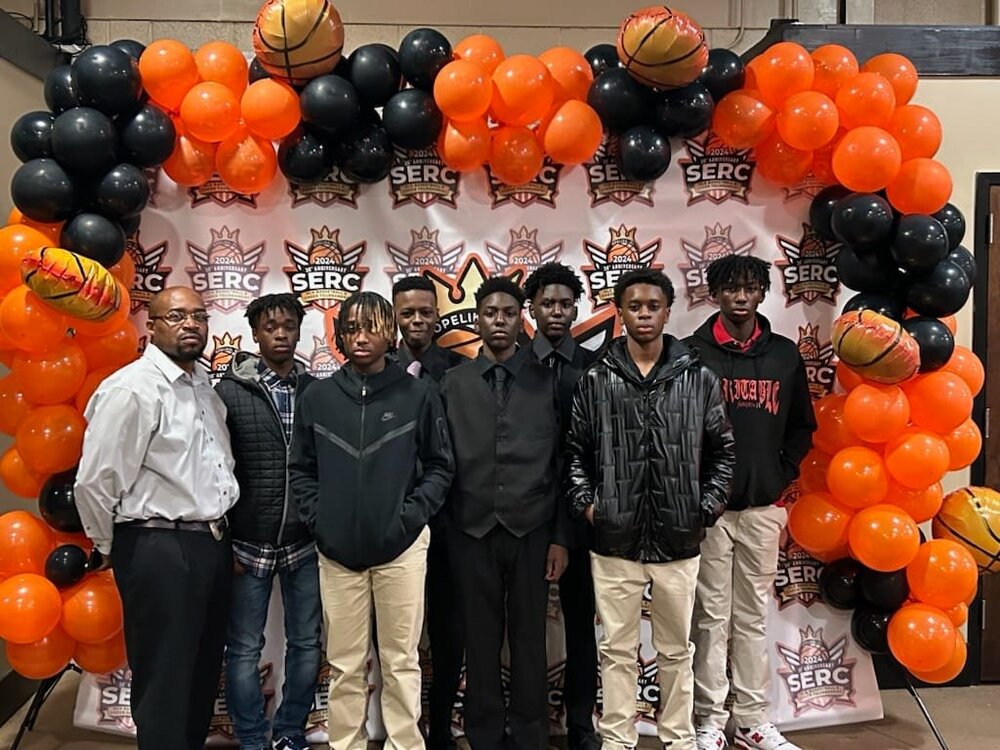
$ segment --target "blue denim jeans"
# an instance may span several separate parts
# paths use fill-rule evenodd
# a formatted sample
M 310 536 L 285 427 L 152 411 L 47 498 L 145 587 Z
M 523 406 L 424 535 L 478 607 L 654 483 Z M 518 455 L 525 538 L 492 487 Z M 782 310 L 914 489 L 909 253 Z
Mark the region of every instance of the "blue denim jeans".
M 268 607 L 274 578 L 260 578 L 244 573 L 234 576 L 226 655 L 226 697 L 228 709 L 240 747 L 246 749 L 269 748 L 269 722 L 266 715 L 259 670 Z M 313 701 L 321 659 L 321 607 L 319 591 L 317 558 L 313 557 L 294 571 L 278 573 L 282 594 L 286 643 L 282 702 L 273 717 L 273 736 L 301 737 Z

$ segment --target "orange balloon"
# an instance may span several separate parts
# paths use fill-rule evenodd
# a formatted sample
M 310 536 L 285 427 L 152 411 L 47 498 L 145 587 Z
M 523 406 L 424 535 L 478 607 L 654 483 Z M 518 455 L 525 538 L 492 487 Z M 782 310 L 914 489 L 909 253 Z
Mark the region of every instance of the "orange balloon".
M 35 293 L 22 284 L 9 291 L 0 304 L 0 327 L 14 346 L 25 351 L 36 352 L 42 351 L 59 342 L 65 335 L 67 327 L 66 317 L 49 307 Z
M 40 517 L 23 510 L 15 510 L 0 515 L 0 576 L 6 577 L 22 573 L 44 574 L 45 559 L 55 547 L 53 532 Z
M 933 157 L 942 142 L 942 129 L 939 119 L 930 109 L 917 105 L 904 105 L 896 108 L 887 129 L 900 146 L 901 155 L 904 162 L 917 157 Z
M 593 71 L 588 61 L 580 52 L 569 47 L 554 47 L 542 53 L 538 58 L 549 71 L 555 86 L 554 103 L 558 104 L 567 100 L 576 100 L 585 101 L 589 88 L 593 81 Z
M 115 371 L 115 368 L 102 368 L 89 372 L 80 388 L 74 396 L 74 404 L 81 413 L 84 413 L 91 397 L 98 387 L 109 375 Z
M 82 336 L 78 337 L 79 343 L 86 360 L 87 371 L 91 371 L 108 367 L 116 369 L 133 361 L 138 358 L 139 336 L 137 330 L 130 320 L 124 320 L 113 331 L 103 336 L 97 337 Z
M 491 142 L 489 160 L 490 168 L 494 176 L 505 184 L 516 185 L 528 182 L 537 174 L 543 163 L 544 153 L 533 132 L 525 127 L 507 125 L 501 127 L 494 132 Z
M 40 233 L 47 237 L 50 245 L 57 245 L 60 237 L 63 222 L 49 223 L 37 222 L 23 215 L 20 210 L 15 207 L 8 212 L 7 225 L 21 224 Z
M 775 113 L 762 99 L 759 91 L 741 89 L 725 95 L 717 104 L 713 114 L 712 129 L 727 146 L 742 149 L 754 147 L 770 135 L 775 127 Z
M 497 67 L 505 58 L 505 54 L 501 45 L 491 36 L 480 34 L 476 34 L 464 38 L 453 47 L 453 53 L 457 59 L 463 60 L 478 65 L 487 76 L 491 76 Z
M 233 45 L 227 42 L 217 40 L 206 43 L 199 48 L 194 56 L 197 69 L 202 81 L 219 83 L 227 87 L 237 96 L 241 96 L 247 87 L 248 79 L 248 64 L 243 54 Z
M 35 473 L 47 475 L 71 469 L 80 459 L 86 422 L 78 410 L 65 404 L 52 406 L 41 406 L 31 410 L 24 418 L 16 433 L 16 443 L 18 451 L 27 467 Z
M 891 652 L 900 663 L 915 674 L 919 672 L 931 672 L 943 668 L 952 658 L 956 649 L 956 630 L 945 613 L 934 607 L 920 603 L 905 605 L 893 615 L 888 627 L 888 640 Z
M 250 132 L 242 125 L 236 132 L 220 144 L 216 154 L 216 170 L 220 176 L 228 185 L 239 193 L 248 194 L 259 193 L 271 183 L 277 170 L 277 161 L 273 143 Z
M 972 419 L 968 419 L 952 431 L 939 435 L 949 449 L 949 471 L 955 471 L 970 466 L 978 456 L 982 448 L 982 435 L 978 426 Z
M 174 40 L 165 39 L 156 41 L 146 47 L 139 60 L 139 68 L 144 89 L 153 101 L 170 110 L 177 110 L 188 91 L 198 83 L 199 79 L 198 67 L 194 57 L 186 46 Z
M 541 136 L 544 150 L 556 163 L 568 165 L 580 164 L 591 159 L 600 145 L 603 133 L 600 118 L 594 110 L 584 102 L 572 98 L 557 106 L 554 113 L 548 121 Z
M 945 665 L 936 670 L 925 672 L 911 671 L 914 677 L 925 683 L 938 685 L 950 682 L 959 676 L 965 666 L 967 658 L 967 645 L 960 632 L 956 630 L 955 637 L 955 649 L 952 656 Z
M 183 133 L 178 133 L 174 149 L 162 166 L 165 173 L 177 184 L 192 187 L 202 185 L 210 179 L 215 171 L 215 157 L 218 144 L 204 142 Z
M 274 78 L 265 78 L 252 83 L 242 95 L 240 110 L 245 123 L 252 133 L 263 138 L 277 140 L 289 135 L 299 125 L 301 117 L 298 94 L 287 84 Z
M 959 375 L 966 383 L 974 396 L 979 394 L 985 382 L 985 371 L 981 360 L 968 348 L 960 345 L 956 345 L 951 357 L 942 369 Z
M 82 384 L 88 368 L 86 359 L 80 346 L 71 339 L 63 339 L 54 346 L 42 352 L 21 352 L 16 355 L 12 369 L 21 384 L 27 399 L 32 403 L 38 405 L 52 405 L 62 403 L 72 398 Z
M 0 583 L 0 639 L 19 644 L 30 644 L 43 638 L 55 629 L 59 623 L 63 603 L 55 586 L 43 576 L 35 574 L 16 574 Z
M 799 484 L 803 492 L 807 493 L 828 492 L 826 477 L 830 462 L 832 456 L 813 447 L 807 454 L 800 464 Z
M 948 469 L 949 457 L 947 446 L 941 438 L 931 433 L 911 427 L 886 444 L 884 454 L 885 465 L 891 476 L 904 486 L 914 489 L 923 489 L 941 480 Z
M 813 161 L 812 170 L 813 176 L 823 184 L 831 185 L 837 182 L 836 176 L 833 171 L 832 162 L 833 154 L 836 148 L 846 131 L 841 127 L 831 141 L 813 152 Z
M 938 319 L 952 332 L 953 335 L 957 334 L 957 319 L 955 315 L 948 315 Z
M 874 192 L 888 186 L 900 173 L 901 157 L 899 146 L 888 132 L 876 127 L 864 126 L 855 128 L 846 133 L 834 151 L 832 163 L 833 170 L 839 182 L 849 189 L 860 192 Z
M 480 66 L 463 59 L 457 59 L 444 66 L 434 81 L 434 99 L 438 107 L 447 118 L 456 121 L 474 121 L 482 118 L 488 111 L 493 95 L 493 86 L 490 78 Z
M 10 435 L 15 434 L 17 427 L 32 406 L 26 397 L 23 389 L 12 373 L 0 378 L 0 432 Z
M 825 44 L 815 49 L 811 54 L 813 60 L 815 73 L 812 88 L 832 99 L 836 97 L 837 92 L 843 84 L 852 79 L 859 73 L 859 66 L 856 58 L 850 50 L 840 45 L 832 44 Z
M 837 133 L 839 125 L 839 113 L 832 99 L 821 93 L 814 91 L 803 91 L 788 97 L 777 116 L 776 125 L 781 138 L 794 148 L 810 152 L 829 143 Z
M 868 507 L 884 501 L 888 490 L 888 477 L 879 454 L 868 448 L 860 446 L 851 446 L 842 449 L 832 456 L 827 474 L 827 484 L 834 499 L 848 507 L 858 509 Z
M 497 66 L 492 75 L 492 93 L 491 108 L 497 120 L 505 124 L 517 126 L 524 126 L 542 119 L 552 105 L 555 88 L 552 78 L 544 64 L 535 57 L 528 55 L 515 55 L 506 59 Z
M 968 605 L 963 601 L 954 607 L 946 611 L 946 614 L 956 628 L 959 628 L 967 622 L 968 618 Z
M 846 544 L 848 529 L 854 512 L 836 503 L 827 493 L 806 493 L 799 497 L 789 510 L 788 529 L 794 540 L 810 554 L 829 552 Z
M 814 63 L 807 50 L 800 45 L 792 42 L 780 42 L 768 48 L 755 58 L 755 79 L 765 102 L 776 109 L 793 94 L 812 88 L 814 77 Z
M 932 519 L 938 512 L 943 504 L 944 492 L 939 481 L 923 489 L 913 489 L 900 484 L 894 480 L 890 480 L 889 487 L 886 497 L 886 503 L 897 506 L 910 515 L 916 523 L 923 523 Z
M 910 408 L 906 395 L 899 386 L 862 383 L 852 390 L 847 396 L 844 407 L 845 420 L 849 429 L 864 441 L 875 443 L 883 443 L 902 431 L 906 426 L 910 417 Z
M 108 269 L 118 282 L 127 289 L 131 289 L 135 281 L 135 263 L 130 252 L 126 252 L 119 261 Z
M 838 383 L 845 391 L 849 392 L 859 385 L 866 382 L 863 376 L 859 375 L 841 361 L 838 361 L 835 370 L 835 376 Z
M 770 183 L 780 187 L 789 187 L 795 185 L 808 175 L 812 167 L 813 153 L 794 148 L 784 141 L 777 134 L 773 134 L 756 146 L 754 154 L 759 174 Z
M 39 494 L 45 478 L 46 477 L 37 475 L 28 468 L 15 447 L 10 447 L 0 457 L 0 478 L 11 493 L 19 497 L 35 499 Z M 0 571 L 0 580 L 4 576 Z
M 64 593 L 61 625 L 71 637 L 80 642 L 95 644 L 109 639 L 122 630 L 122 606 L 117 587 L 112 579 L 98 575 L 91 575 Z
M 964 602 L 978 588 L 978 568 L 970 552 L 956 542 L 946 539 L 932 539 L 922 544 L 913 560 L 907 565 L 906 574 L 912 596 L 922 602 L 944 610 L 948 610 Z
M 13 224 L 0 229 L 0 297 L 21 283 L 21 273 L 20 264 L 25 254 L 51 244 L 50 239 L 42 233 L 23 224 Z
M 186 94 L 181 104 L 180 116 L 186 132 L 194 137 L 207 142 L 221 142 L 228 138 L 240 127 L 240 104 L 235 94 L 228 88 L 220 83 L 204 82 L 196 85 Z
M 813 443 L 816 448 L 832 455 L 846 447 L 854 445 L 858 442 L 858 438 L 850 430 L 846 423 L 844 416 L 844 408 L 846 401 L 846 396 L 838 394 L 831 394 L 818 400 L 813 404 L 817 423 L 817 429 L 813 436 Z
M 871 58 L 862 66 L 862 71 L 874 73 L 881 75 L 889 82 L 893 89 L 897 105 L 905 105 L 912 97 L 916 89 L 918 81 L 918 75 L 915 67 L 909 59 L 902 55 L 894 53 L 884 53 Z
M 29 679 L 40 680 L 55 676 L 63 670 L 73 656 L 76 643 L 58 626 L 42 638 L 29 644 L 10 643 L 6 645 L 7 660 L 15 671 Z
M 852 519 L 848 532 L 848 541 L 854 557 L 865 566 L 881 572 L 892 572 L 906 567 L 914 558 L 920 546 L 919 531 L 915 522 L 904 512 L 893 505 L 879 504 L 860 510 Z
M 444 164 L 458 172 L 470 172 L 482 166 L 489 157 L 491 138 L 490 130 L 485 119 L 481 119 L 463 122 L 447 121 L 438 139 L 438 152 Z
M 126 665 L 126 650 L 123 632 L 119 632 L 108 640 L 93 644 L 81 642 L 77 643 L 72 658 L 83 671 L 95 674 L 106 674 L 116 671 Z
M 837 91 L 836 103 L 841 115 L 841 121 L 847 129 L 862 126 L 875 126 L 883 129 L 889 125 L 896 105 L 895 93 L 889 81 L 879 74 L 872 72 L 862 72 L 846 83 Z
M 893 206 L 902 213 L 910 213 L 933 214 L 943 208 L 951 196 L 953 184 L 948 169 L 939 162 L 928 158 L 915 158 L 903 162 L 895 178 L 888 183 L 886 189 L 888 199 Z
M 910 402 L 910 415 L 914 424 L 931 432 L 942 433 L 950 432 L 967 420 L 971 414 L 973 403 L 973 395 L 966 382 L 958 374 L 945 370 L 940 370 L 915 377 L 904 385 L 904 390 Z

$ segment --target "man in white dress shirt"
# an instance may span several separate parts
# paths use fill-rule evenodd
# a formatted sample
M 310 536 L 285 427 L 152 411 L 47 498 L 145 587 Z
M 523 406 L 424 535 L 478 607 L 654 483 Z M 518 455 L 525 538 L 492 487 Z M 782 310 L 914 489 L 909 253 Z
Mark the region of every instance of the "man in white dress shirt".
M 233 566 L 226 513 L 239 497 L 223 403 L 211 387 L 206 371 L 197 362 L 207 344 L 208 316 L 201 296 L 188 288 L 171 287 L 158 294 L 150 303 L 147 325 L 150 341 L 142 357 L 104 380 L 85 411 L 88 424 L 75 487 L 76 500 L 85 531 L 100 552 L 110 556 L 124 609 L 124 637 L 132 673 L 131 708 L 141 750 L 193 750 L 204 747 L 217 691 L 225 639 Z

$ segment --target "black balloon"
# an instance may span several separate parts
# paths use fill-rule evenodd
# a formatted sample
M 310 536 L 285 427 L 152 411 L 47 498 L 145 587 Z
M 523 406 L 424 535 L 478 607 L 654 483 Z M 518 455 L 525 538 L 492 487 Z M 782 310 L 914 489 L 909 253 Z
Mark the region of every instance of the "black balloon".
M 919 347 L 920 359 L 919 372 L 924 373 L 940 369 L 948 362 L 954 350 L 955 344 L 954 337 L 949 328 L 937 318 L 924 316 L 910 317 L 902 322 L 902 326 L 916 341 Z
M 104 556 L 95 546 L 92 550 L 89 558 L 87 562 L 87 571 L 92 572 L 100 570 L 104 563 Z
M 96 213 L 85 212 L 78 214 L 64 224 L 60 234 L 60 246 L 66 249 L 97 261 L 106 268 L 115 265 L 125 253 L 125 233 L 119 224 Z
M 81 106 L 91 107 L 111 116 L 133 111 L 142 93 L 142 84 L 137 61 L 121 49 L 102 45 L 88 47 L 78 55 L 72 65 L 73 84 Z
M 851 558 L 841 558 L 825 565 L 820 572 L 819 581 L 820 594 L 824 602 L 837 609 L 852 609 L 862 603 L 859 576 L 864 566 Z
M 851 247 L 842 246 L 837 257 L 837 271 L 839 280 L 845 287 L 860 292 L 885 292 L 895 286 L 898 276 L 895 268 L 888 264 L 878 255 L 861 255 Z
M 864 568 L 860 575 L 860 585 L 862 594 L 868 605 L 880 610 L 893 612 L 904 604 L 909 595 L 909 586 L 907 581 L 905 569 L 892 572 L 881 572 Z
M 110 219 L 116 220 L 139 213 L 145 208 L 149 198 L 149 182 L 144 172 L 138 167 L 129 163 L 122 163 L 109 170 L 95 185 L 94 207 L 97 212 Z
M 894 217 L 890 204 L 882 196 L 866 193 L 852 193 L 841 200 L 833 210 L 831 218 L 831 227 L 835 238 L 861 252 L 870 252 L 888 244 L 892 233 Z
M 856 643 L 863 649 L 871 654 L 882 655 L 889 653 L 888 634 L 888 625 L 894 613 L 869 607 L 863 606 L 855 610 L 851 619 L 851 633 Z
M 606 71 L 597 77 L 588 89 L 587 102 L 598 114 L 605 128 L 614 132 L 622 132 L 643 123 L 648 119 L 647 92 L 622 68 L 614 68 Z
M 964 247 L 960 245 L 953 248 L 949 253 L 946 259 L 959 266 L 966 274 L 972 284 L 974 284 L 978 273 L 978 266 L 973 255 Z
M 118 161 L 117 150 L 117 133 L 109 117 L 95 109 L 84 107 L 77 107 L 60 114 L 55 120 L 52 137 L 53 153 L 60 163 L 74 173 L 103 173 L 112 167 Z
M 131 237 L 139 230 L 141 221 L 141 214 L 136 214 L 131 216 L 123 217 L 119 222 L 123 232 L 127 238 Z
M 958 247 L 964 237 L 966 229 L 966 223 L 963 214 L 953 204 L 947 203 L 944 207 L 933 215 L 944 227 L 948 235 L 951 249 Z
M 698 82 L 686 86 L 668 91 L 659 96 L 654 106 L 652 125 L 664 135 L 688 138 L 697 135 L 709 127 L 714 109 L 714 99 L 706 87 Z
M 399 49 L 398 57 L 402 74 L 413 87 L 431 92 L 437 74 L 452 58 L 452 48 L 447 38 L 435 29 L 419 28 L 409 32 L 402 40 Z
M 264 68 L 257 57 L 254 57 L 249 65 L 248 72 L 248 79 L 249 83 L 253 83 L 259 80 L 272 77 Z
M 358 94 L 351 82 L 337 75 L 329 74 L 312 79 L 303 89 L 300 95 L 300 105 L 303 121 L 308 125 L 318 128 L 327 133 L 338 134 L 350 132 L 358 125 L 360 107 Z
M 402 75 L 399 61 L 395 54 L 376 44 L 368 44 L 357 48 L 349 57 L 348 76 L 362 102 L 374 107 L 382 107 L 402 86 Z
M 43 485 L 39 495 L 39 513 L 49 526 L 57 531 L 67 533 L 77 533 L 83 531 L 83 526 L 75 504 L 74 487 L 76 476 L 76 468 L 54 474 L 47 478 Z
M 717 101 L 727 94 L 743 87 L 745 76 L 745 67 L 739 55 L 727 49 L 721 48 L 715 48 L 710 50 L 707 64 L 698 80 L 708 89 L 713 98 Z
M 111 42 L 109 46 L 125 53 L 135 61 L 138 62 L 145 50 L 145 46 L 136 40 L 130 39 L 122 39 Z
M 124 121 L 119 120 L 119 134 L 122 159 L 138 167 L 143 168 L 158 166 L 169 157 L 175 144 L 176 132 L 175 127 L 169 116 L 153 104 L 146 104 L 136 113 Z
M 56 547 L 47 557 L 44 570 L 45 577 L 61 590 L 74 585 L 83 579 L 87 572 L 88 558 L 83 549 L 76 545 L 70 544 L 65 544 Z
M 839 185 L 832 185 L 821 190 L 811 202 L 809 212 L 809 222 L 814 231 L 823 239 L 831 242 L 838 240 L 832 229 L 831 221 L 833 213 L 839 201 L 852 193 L 849 189 Z
M 51 139 L 55 116 L 49 111 L 33 111 L 25 114 L 18 118 L 12 128 L 10 136 L 11 147 L 18 159 L 23 162 L 38 158 L 53 157 Z
M 947 235 L 944 228 L 939 221 L 930 216 L 919 214 L 908 214 L 899 219 L 891 247 L 892 258 L 902 269 L 910 273 L 919 274 L 929 271 L 939 262 L 947 256 L 949 248 Z
M 647 182 L 659 178 L 669 167 L 671 157 L 670 140 L 649 126 L 638 126 L 630 129 L 620 136 L 618 154 L 619 167 L 625 179 Z
M 435 102 L 433 94 L 416 88 L 399 91 L 387 102 L 383 110 L 383 119 L 386 130 L 393 143 L 405 149 L 423 149 L 432 146 L 436 141 L 443 123 L 443 117 Z
M 71 178 L 59 163 L 53 159 L 44 158 L 29 161 L 19 167 L 14 174 L 11 183 L 11 194 L 14 205 L 27 217 L 37 222 L 50 223 L 66 220 L 78 210 L 79 205 L 74 184 Z
M 305 184 L 319 182 L 330 172 L 333 161 L 333 148 L 318 134 L 299 128 L 281 141 L 277 156 L 278 165 L 282 173 L 291 183 Z
M 393 150 L 391 141 L 384 127 L 377 122 L 367 122 L 338 144 L 336 154 L 337 162 L 347 177 L 363 183 L 372 183 L 379 182 L 387 176 L 393 163 Z
M 900 298 L 891 294 L 861 292 L 850 298 L 844 305 L 842 312 L 846 312 L 858 310 L 871 310 L 879 314 L 898 321 L 902 320 L 905 313 L 905 302 Z
M 70 65 L 60 65 L 50 71 L 46 77 L 43 88 L 44 97 L 47 105 L 53 113 L 59 114 L 69 109 L 79 106 L 79 101 L 72 80 L 72 70 Z
M 966 303 L 972 287 L 971 281 L 961 267 L 947 259 L 936 265 L 929 273 L 914 278 L 908 287 L 907 300 L 908 306 L 919 314 L 939 318 L 954 314 Z
M 583 55 L 590 65 L 595 78 L 610 69 L 624 68 L 618 56 L 615 45 L 606 43 L 595 45 Z

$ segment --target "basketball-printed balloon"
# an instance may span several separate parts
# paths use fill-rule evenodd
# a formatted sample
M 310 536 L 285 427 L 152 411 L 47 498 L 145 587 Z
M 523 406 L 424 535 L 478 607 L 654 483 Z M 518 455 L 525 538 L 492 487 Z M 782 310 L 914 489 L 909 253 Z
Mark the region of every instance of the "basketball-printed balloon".
M 50 307 L 79 319 L 97 322 L 107 320 L 116 312 L 121 304 L 121 290 L 117 281 L 111 273 L 100 264 L 93 260 L 64 249 L 55 247 L 44 247 L 38 250 L 27 253 L 21 263 L 22 278 L 25 284 L 41 298 Z
M 913 376 L 919 367 L 919 346 L 909 333 L 903 329 L 900 323 L 873 311 L 865 309 L 844 313 L 833 323 L 832 342 L 836 356 L 847 367 L 871 381 L 884 384 L 899 383 Z
M 971 486 L 954 491 L 946 496 L 940 510 L 933 520 L 933 537 L 949 539 L 962 545 L 971 553 L 982 573 L 994 573 L 1000 570 L 1000 493 L 990 488 Z
M 694 81 L 701 73 L 708 61 L 708 47 L 703 29 L 687 15 L 666 6 L 651 6 L 637 11 L 624 20 L 620 28 L 616 45 L 619 59 L 632 77 L 644 85 L 659 89 L 670 89 L 684 86 Z
M 261 65 L 268 74 L 296 85 L 301 85 L 316 77 L 331 72 L 340 59 L 344 40 L 344 31 L 339 13 L 329 0 L 267 0 L 258 13 L 252 37 L 255 54 Z

